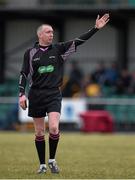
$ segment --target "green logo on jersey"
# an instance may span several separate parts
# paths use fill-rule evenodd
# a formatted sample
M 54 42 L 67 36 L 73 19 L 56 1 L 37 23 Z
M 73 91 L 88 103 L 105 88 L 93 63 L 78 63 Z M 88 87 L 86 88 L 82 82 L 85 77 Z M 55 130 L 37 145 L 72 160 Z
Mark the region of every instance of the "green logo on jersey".
M 41 74 L 45 73 L 49 73 L 54 71 L 54 66 L 50 65 L 46 66 L 41 66 L 38 68 L 38 72 Z

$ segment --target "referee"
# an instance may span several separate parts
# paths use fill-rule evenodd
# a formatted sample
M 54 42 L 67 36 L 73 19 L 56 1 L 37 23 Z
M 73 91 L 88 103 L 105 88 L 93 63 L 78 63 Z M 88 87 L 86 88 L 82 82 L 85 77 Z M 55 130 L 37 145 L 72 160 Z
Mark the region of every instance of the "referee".
M 49 132 L 49 158 L 48 165 L 52 173 L 59 173 L 59 169 L 55 159 L 55 156 L 58 143 L 60 137 L 59 126 L 61 107 L 62 96 L 59 88 L 62 84 L 64 64 L 65 61 L 69 55 L 76 51 L 77 46 L 81 45 L 93 35 L 100 29 L 106 25 L 109 20 L 109 14 L 105 14 L 100 18 L 98 14 L 94 27 L 90 30 L 79 37 L 69 41 L 60 43 L 52 44 L 53 38 L 53 34 L 54 34 L 52 26 L 48 24 L 44 24 L 38 27 L 37 32 L 38 42 L 32 47 L 26 50 L 24 57 L 22 68 L 20 73 L 19 88 L 19 103 L 22 109 L 26 111 L 27 105 L 27 99 L 25 93 L 25 88 L 28 79 L 29 81 L 29 89 L 28 98 L 29 102 L 28 111 L 28 115 L 33 118 L 34 125 L 35 131 L 35 144 L 40 164 L 39 168 L 38 173 L 46 173 L 47 169 L 45 157 L 45 128 L 44 119 L 46 115 L 48 116 Z

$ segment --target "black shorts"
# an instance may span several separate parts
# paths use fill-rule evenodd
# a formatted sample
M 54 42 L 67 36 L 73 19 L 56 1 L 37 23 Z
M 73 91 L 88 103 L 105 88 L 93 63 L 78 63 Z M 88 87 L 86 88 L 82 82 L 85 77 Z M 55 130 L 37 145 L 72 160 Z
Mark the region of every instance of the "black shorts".
M 50 112 L 57 112 L 61 113 L 61 106 L 62 96 L 60 91 L 59 88 L 55 88 L 51 89 L 41 89 L 43 90 L 37 89 L 30 89 L 28 97 L 29 103 L 28 112 L 28 116 L 33 117 L 44 117 Z

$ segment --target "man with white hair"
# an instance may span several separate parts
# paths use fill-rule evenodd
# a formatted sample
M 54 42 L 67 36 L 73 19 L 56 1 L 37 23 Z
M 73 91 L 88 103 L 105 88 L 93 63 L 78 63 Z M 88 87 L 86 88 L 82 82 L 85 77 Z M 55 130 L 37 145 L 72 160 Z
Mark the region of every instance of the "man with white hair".
M 49 135 L 49 158 L 48 165 L 52 173 L 59 173 L 59 169 L 55 159 L 56 151 L 60 135 L 59 128 L 59 123 L 60 117 L 62 96 L 61 94 L 60 87 L 62 84 L 64 64 L 65 61 L 69 55 L 76 51 L 77 46 L 81 45 L 99 30 L 107 24 L 109 20 L 109 14 L 105 14 L 100 18 L 98 14 L 95 25 L 92 29 L 87 32 L 83 34 L 78 38 L 65 42 L 53 44 L 53 36 L 54 32 L 52 26 L 48 24 L 44 24 L 40 26 L 37 30 L 38 42 L 31 48 L 27 50 L 24 55 L 24 59 L 20 75 L 19 88 L 19 103 L 22 109 L 26 110 L 27 106 L 27 99 L 25 93 L 25 89 L 28 77 L 29 77 L 29 87 L 30 87 L 28 96 L 29 104 L 28 111 L 28 115 L 33 118 L 34 125 L 35 131 L 35 144 L 40 163 L 40 167 L 39 168 L 38 173 L 45 173 L 47 170 L 45 155 L 45 126 L 44 119 L 46 115 L 48 115 Z

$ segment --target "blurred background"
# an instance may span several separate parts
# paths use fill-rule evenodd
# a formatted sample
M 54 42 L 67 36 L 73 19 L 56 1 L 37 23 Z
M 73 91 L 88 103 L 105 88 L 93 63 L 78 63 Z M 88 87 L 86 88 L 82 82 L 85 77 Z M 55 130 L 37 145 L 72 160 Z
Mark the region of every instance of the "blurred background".
M 79 47 L 77 52 L 68 58 L 65 64 L 64 82 L 62 87 L 63 99 L 60 128 L 63 130 L 91 132 L 133 132 L 135 129 L 135 49 L 135 0 L 61 0 L 25 0 L 21 1 L 15 0 L 0 0 L 0 130 L 14 130 L 18 131 L 33 130 L 32 119 L 27 116 L 27 111 L 22 111 L 18 106 L 18 88 L 19 74 L 23 60 L 23 55 L 25 50 L 33 45 L 37 39 L 36 36 L 36 30 L 39 25 L 43 23 L 48 23 L 53 26 L 55 33 L 54 42 L 64 41 L 72 39 L 77 37 L 94 26 L 97 15 L 102 15 L 105 13 L 110 13 L 110 21 L 108 25 L 99 31 L 90 39 L 86 43 Z

